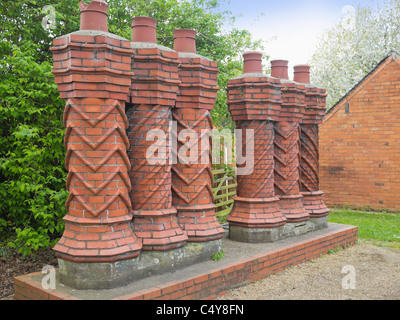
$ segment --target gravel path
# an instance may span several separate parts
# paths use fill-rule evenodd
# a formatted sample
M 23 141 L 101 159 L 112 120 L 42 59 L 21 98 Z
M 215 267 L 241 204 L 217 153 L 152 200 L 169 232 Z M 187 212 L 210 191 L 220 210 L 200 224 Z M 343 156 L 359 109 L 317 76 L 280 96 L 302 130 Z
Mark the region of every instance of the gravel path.
M 362 242 L 354 246 L 287 269 L 279 273 L 246 286 L 235 289 L 222 296 L 218 300 L 350 300 L 400 300 L 400 249 L 380 247 Z M 352 266 L 355 273 L 355 289 L 344 289 L 342 285 L 343 279 L 347 279 L 352 275 L 348 271 L 342 274 L 342 268 L 346 266 Z M 344 281 L 345 285 L 352 282 Z

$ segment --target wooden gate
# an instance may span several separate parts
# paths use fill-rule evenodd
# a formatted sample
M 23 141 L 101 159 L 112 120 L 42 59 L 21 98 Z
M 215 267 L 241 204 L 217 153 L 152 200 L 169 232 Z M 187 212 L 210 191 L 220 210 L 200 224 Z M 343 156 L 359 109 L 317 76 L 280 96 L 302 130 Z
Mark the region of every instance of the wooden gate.
M 231 163 L 232 164 L 227 163 L 227 158 L 225 157 L 226 147 L 223 149 L 224 145 L 221 141 L 221 148 L 224 152 L 221 153 L 220 158 L 220 164 L 213 165 L 213 174 L 214 180 L 213 185 L 214 203 L 216 207 L 216 215 L 218 219 L 221 224 L 226 222 L 226 217 L 232 209 L 234 200 L 232 199 L 236 194 L 237 183 L 235 162 Z

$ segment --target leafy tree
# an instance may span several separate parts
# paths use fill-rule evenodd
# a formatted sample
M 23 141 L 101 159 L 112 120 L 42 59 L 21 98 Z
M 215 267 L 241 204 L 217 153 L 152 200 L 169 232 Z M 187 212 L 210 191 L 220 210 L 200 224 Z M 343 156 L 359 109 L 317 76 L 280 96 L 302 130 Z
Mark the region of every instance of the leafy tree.
M 65 150 L 63 143 L 64 129 L 62 119 L 65 101 L 61 100 L 52 73 L 52 54 L 50 50 L 54 38 L 75 31 L 79 29 L 79 0 L 26 0 L 0 1 L 0 239 L 11 246 L 16 247 L 24 254 L 54 245 L 63 232 L 62 217 L 66 214 L 64 205 L 68 195 L 65 187 L 66 173 L 64 166 Z M 216 125 L 232 128 L 233 124 L 226 106 L 226 84 L 229 79 L 241 73 L 242 67 L 241 55 L 244 50 L 263 49 L 261 42 L 252 40 L 249 31 L 232 28 L 228 31 L 221 31 L 234 19 L 230 12 L 221 12 L 220 8 L 221 0 L 109 0 L 109 32 L 131 39 L 131 20 L 133 16 L 150 16 L 158 20 L 158 43 L 172 48 L 174 29 L 183 28 L 198 30 L 197 52 L 218 62 L 220 70 L 218 81 L 220 89 L 215 109 L 212 114 Z M 50 3 L 54 9 L 55 21 L 51 28 L 44 28 L 42 23 L 51 22 L 48 18 L 53 12 L 45 9 Z
M 31 42 L 21 42 L 19 46 L 12 45 L 12 53 L 0 61 L 0 68 L 2 72 L 0 84 L 0 199 L 0 232 L 5 236 L 10 236 L 9 230 L 13 229 L 16 234 L 16 240 L 10 245 L 19 248 L 22 253 L 30 253 L 32 249 L 37 250 L 42 247 L 53 245 L 57 236 L 62 230 L 62 217 L 66 214 L 64 204 L 67 198 L 65 183 L 63 134 L 64 129 L 61 121 L 64 103 L 58 99 L 57 87 L 51 74 L 52 66 L 48 61 L 38 63 L 33 58 L 38 48 Z
M 345 18 L 337 25 L 325 31 L 321 37 L 315 52 L 311 60 L 312 72 L 312 81 L 317 85 L 326 88 L 328 93 L 327 104 L 329 109 L 337 102 L 380 62 L 392 50 L 400 52 L 400 0 L 387 0 L 376 7 L 360 6 L 351 10 Z

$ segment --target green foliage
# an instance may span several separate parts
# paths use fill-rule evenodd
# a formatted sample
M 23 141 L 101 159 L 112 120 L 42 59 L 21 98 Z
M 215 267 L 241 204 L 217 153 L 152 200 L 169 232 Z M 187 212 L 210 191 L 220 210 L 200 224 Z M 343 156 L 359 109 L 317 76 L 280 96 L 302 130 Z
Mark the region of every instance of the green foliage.
M 28 40 L 35 45 L 35 50 L 29 51 L 36 61 L 50 61 L 52 52 L 48 51 L 52 44 L 53 38 L 75 31 L 79 29 L 79 0 L 53 0 L 50 2 L 47 0 L 15 0 L 11 1 L 0 1 L 0 33 L 2 41 L 0 45 L 0 57 L 1 59 L 11 53 L 13 46 L 20 46 Z M 42 22 L 50 12 L 41 10 L 47 5 L 53 5 L 56 15 L 56 25 L 55 29 L 43 29 Z
M 327 90 L 327 109 L 331 108 L 360 81 L 375 68 L 378 63 L 388 55 L 390 51 L 400 52 L 400 39 L 399 35 L 400 21 L 400 0 L 385 0 L 379 2 L 379 5 L 359 5 L 336 25 L 324 31 L 320 38 L 313 56 L 310 62 L 312 69 L 311 75 L 313 83 Z
M 65 149 L 63 143 L 64 130 L 62 120 L 62 116 L 65 104 L 59 97 L 52 73 L 52 54 L 50 50 L 54 38 L 79 30 L 79 0 L 54 0 L 50 2 L 46 0 L 0 1 L 0 197 L 0 247 L 5 244 L 18 249 L 21 253 L 26 254 L 55 244 L 62 233 L 64 226 L 62 218 L 66 213 L 64 204 L 68 196 L 65 186 L 66 174 L 64 167 Z M 131 20 L 133 16 L 149 16 L 158 20 L 158 44 L 173 47 L 173 30 L 181 28 L 195 29 L 198 33 L 197 46 L 198 53 L 217 61 L 220 69 L 218 84 L 220 88 L 217 101 L 212 116 L 216 126 L 233 129 L 233 124 L 226 105 L 227 98 L 225 89 L 228 80 L 242 73 L 242 53 L 247 50 L 263 49 L 261 41 L 252 41 L 249 31 L 233 29 L 223 32 L 234 18 L 230 12 L 222 12 L 220 8 L 221 0 L 108 0 L 109 10 L 108 26 L 110 32 L 131 40 Z M 55 21 L 54 28 L 44 28 L 41 22 L 46 22 L 50 12 L 44 8 L 50 4 L 55 10 Z
M 213 261 L 219 261 L 223 259 L 225 255 L 225 253 L 223 249 L 221 249 L 221 251 L 217 253 L 212 254 L 212 257 L 211 257 Z
M 66 200 L 64 160 L 65 154 L 63 143 L 64 128 L 61 120 L 65 103 L 58 96 L 57 87 L 54 83 L 54 78 L 51 72 L 53 66 L 47 61 L 39 63 L 34 60 L 37 47 L 31 42 L 25 41 L 18 46 L 12 44 L 12 53 L 0 61 L 0 95 L 1 99 L 0 110 L 0 199 L 0 235 L 7 236 L 13 230 L 16 234 L 16 241 L 9 245 L 18 248 L 21 253 L 30 253 L 32 249 L 37 250 L 42 247 L 53 245 L 57 235 L 62 231 L 62 217 L 66 214 L 64 204 Z

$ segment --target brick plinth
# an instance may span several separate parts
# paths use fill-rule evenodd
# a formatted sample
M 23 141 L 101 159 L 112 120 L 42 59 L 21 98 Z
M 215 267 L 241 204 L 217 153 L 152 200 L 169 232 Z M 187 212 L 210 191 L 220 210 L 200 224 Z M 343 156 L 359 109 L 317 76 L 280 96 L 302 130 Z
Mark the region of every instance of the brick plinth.
M 303 117 L 301 125 L 300 140 L 301 143 L 300 148 L 301 153 L 300 162 L 300 171 L 301 193 L 303 196 L 303 206 L 310 215 L 310 217 L 317 218 L 325 217 L 329 214 L 329 210 L 323 200 L 324 193 L 319 190 L 319 127 L 322 122 L 326 112 L 325 102 L 326 100 L 326 91 L 310 84 L 309 69 L 311 68 L 305 65 L 303 66 L 295 66 L 295 81 L 304 83 L 306 87 L 305 103 L 306 107 L 303 111 Z
M 63 236 L 54 248 L 59 258 L 75 262 L 113 262 L 137 257 L 142 246 L 130 228 L 131 214 L 131 205 L 128 193 L 131 187 L 128 175 L 130 165 L 127 156 L 128 140 L 125 131 L 128 125 L 125 113 L 125 102 L 127 98 L 132 74 L 130 70 L 132 52 L 129 41 L 106 32 L 81 30 L 54 40 L 54 71 L 55 79 L 62 98 L 67 100 L 64 114 L 66 156 L 66 167 L 68 171 L 67 188 L 70 194 L 66 204 L 68 214 L 64 218 L 66 224 Z
M 275 189 L 276 193 L 280 198 L 280 208 L 289 223 L 295 223 L 308 220 L 310 216 L 304 207 L 302 201 L 303 197 L 300 191 L 300 124 L 303 115 L 302 111 L 305 107 L 305 86 L 282 78 L 282 100 L 281 111 L 279 119 L 275 126 Z
M 192 30 L 175 30 L 174 34 L 175 40 L 174 48 L 179 51 L 179 59 L 181 63 L 179 69 L 179 75 L 180 81 L 179 92 L 175 106 L 172 110 L 172 117 L 176 125 L 176 136 L 177 144 L 171 154 L 175 159 L 172 166 L 172 174 L 173 205 L 177 207 L 179 225 L 185 230 L 190 242 L 206 242 L 223 238 L 224 230 L 220 225 L 215 215 L 215 206 L 213 202 L 214 198 L 212 189 L 213 181 L 212 167 L 210 155 L 210 139 L 213 126 L 210 112 L 213 108 L 217 95 L 217 76 L 218 70 L 217 63 L 197 54 L 195 47 L 195 38 L 196 32 Z
M 212 261 L 206 262 L 204 266 L 196 266 L 186 269 L 184 276 L 181 272 L 177 274 L 171 273 L 171 277 L 167 277 L 144 280 L 139 288 L 137 283 L 113 290 L 106 290 L 102 292 L 71 290 L 65 287 L 56 285 L 56 289 L 45 289 L 42 285 L 42 279 L 47 274 L 37 273 L 17 277 L 14 279 L 15 299 L 20 300 L 91 300 L 95 299 L 112 300 L 194 300 L 214 299 L 239 285 L 244 285 L 260 280 L 290 267 L 313 259 L 317 259 L 337 248 L 344 248 L 354 245 L 357 239 L 357 227 L 351 226 L 337 225 L 325 231 L 321 231 L 317 234 L 308 236 L 304 239 L 276 247 L 271 247 L 267 244 L 263 244 L 263 249 L 257 252 L 251 247 L 259 245 L 249 244 L 248 254 L 244 256 L 237 254 L 243 251 L 237 242 L 225 238 L 226 257 L 219 262 Z
M 276 228 L 284 225 L 286 221 L 280 210 L 274 188 L 274 123 L 279 117 L 281 98 L 281 88 L 280 81 L 262 74 L 261 63 L 261 54 L 256 52 L 249 52 L 244 54 L 245 62 L 244 74 L 228 82 L 228 106 L 233 119 L 237 124 L 237 128 L 242 130 L 242 149 L 250 150 L 254 151 L 254 164 L 252 169 L 242 175 L 238 175 L 237 197 L 234 198 L 234 206 L 227 218 L 231 227 L 262 229 Z M 254 142 L 247 141 L 248 130 L 254 130 Z M 252 242 L 250 240 L 241 238 L 240 241 Z M 246 167 L 246 164 L 238 165 L 238 168 Z M 249 142 L 252 146 L 246 146 Z M 232 232 L 231 238 L 235 236 Z M 237 150 L 242 154 L 242 150 Z
M 168 48 L 160 46 L 152 42 L 155 38 L 155 19 L 146 18 L 147 22 L 154 24 L 154 28 L 149 28 L 149 42 L 132 42 L 134 56 L 132 64 L 133 75 L 131 90 L 130 103 L 127 113 L 129 120 L 128 136 L 131 146 L 128 154 L 132 167 L 130 174 L 130 179 L 132 183 L 132 191 L 130 195 L 134 214 L 133 227 L 135 233 L 143 242 L 143 250 L 165 251 L 182 247 L 186 244 L 187 236 L 178 224 L 176 208 L 172 206 L 170 153 L 169 140 L 170 136 L 171 108 L 175 105 L 179 86 L 178 68 L 179 64 L 178 53 Z M 144 24 L 143 17 L 133 18 L 133 39 L 146 40 L 136 34 L 141 32 Z

